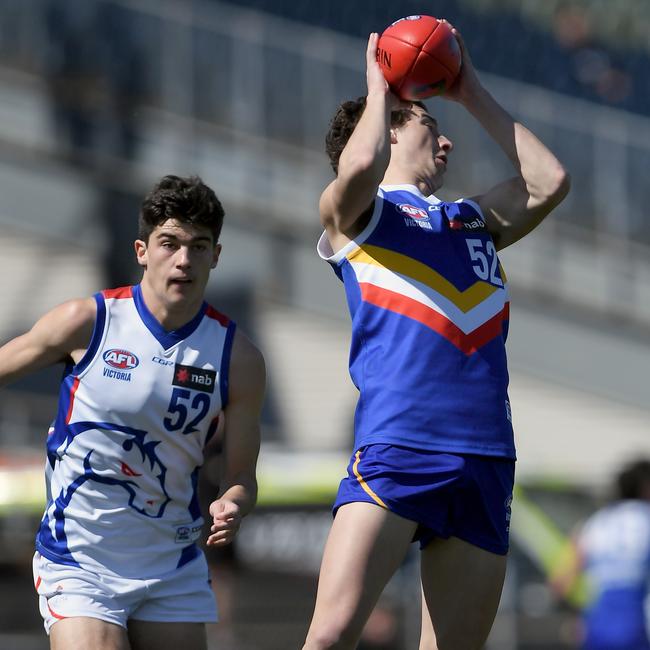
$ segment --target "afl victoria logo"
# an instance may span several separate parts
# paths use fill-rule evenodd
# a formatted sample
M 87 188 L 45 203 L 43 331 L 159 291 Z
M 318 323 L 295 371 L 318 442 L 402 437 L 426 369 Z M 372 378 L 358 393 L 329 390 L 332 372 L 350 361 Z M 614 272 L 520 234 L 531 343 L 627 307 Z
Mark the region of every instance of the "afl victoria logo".
M 422 208 L 408 204 L 400 204 L 396 207 L 398 207 L 399 211 L 415 219 L 421 219 L 425 220 L 429 218 L 429 216 L 426 210 Z
M 110 349 L 103 353 L 103 359 L 105 363 L 113 368 L 121 370 L 128 370 L 136 368 L 139 364 L 139 360 L 135 354 L 123 349 Z

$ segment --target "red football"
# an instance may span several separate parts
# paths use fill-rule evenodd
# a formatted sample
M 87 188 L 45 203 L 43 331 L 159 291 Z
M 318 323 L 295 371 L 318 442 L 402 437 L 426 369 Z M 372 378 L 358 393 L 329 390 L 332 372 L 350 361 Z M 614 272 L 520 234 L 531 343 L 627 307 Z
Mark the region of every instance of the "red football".
M 377 59 L 388 83 L 393 91 L 404 100 L 419 100 L 443 93 L 452 85 L 461 67 L 461 54 L 460 47 L 449 25 L 432 16 L 414 15 L 398 20 L 388 27 L 379 38 L 377 54 Z

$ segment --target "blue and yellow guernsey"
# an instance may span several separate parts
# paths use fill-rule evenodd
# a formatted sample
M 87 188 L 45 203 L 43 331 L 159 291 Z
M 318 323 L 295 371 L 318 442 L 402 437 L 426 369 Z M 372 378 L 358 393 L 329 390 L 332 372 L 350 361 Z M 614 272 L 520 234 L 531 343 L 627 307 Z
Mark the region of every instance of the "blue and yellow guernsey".
M 515 452 L 509 400 L 505 342 L 508 328 L 509 306 L 506 279 L 479 205 L 466 199 L 447 204 L 432 196 L 426 197 L 413 185 L 380 186 L 369 224 L 359 236 L 335 254 L 324 233 L 318 244 L 319 255 L 331 264 L 344 284 L 352 320 L 350 375 L 360 394 L 355 416 L 355 449 L 371 443 L 386 443 L 421 449 L 514 458 Z

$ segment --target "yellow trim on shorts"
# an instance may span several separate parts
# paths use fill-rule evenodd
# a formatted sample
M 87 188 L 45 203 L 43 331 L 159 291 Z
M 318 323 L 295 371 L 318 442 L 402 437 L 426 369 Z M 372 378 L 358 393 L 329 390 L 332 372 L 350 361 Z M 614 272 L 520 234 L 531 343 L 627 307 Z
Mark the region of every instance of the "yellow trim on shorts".
M 360 459 L 361 452 L 362 451 L 358 450 L 355 455 L 356 460 L 353 465 L 353 471 L 359 483 L 364 491 L 379 505 L 387 509 L 389 508 L 383 501 L 370 487 L 366 482 L 361 475 L 358 470 L 358 466 Z

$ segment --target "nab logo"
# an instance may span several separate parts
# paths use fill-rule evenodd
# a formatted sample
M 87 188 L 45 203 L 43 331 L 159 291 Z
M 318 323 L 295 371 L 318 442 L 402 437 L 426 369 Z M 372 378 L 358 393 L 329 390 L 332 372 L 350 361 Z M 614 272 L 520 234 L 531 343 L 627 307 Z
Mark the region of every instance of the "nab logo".
M 182 365 L 180 364 L 175 364 L 174 377 L 172 383 L 173 385 L 196 390 L 204 392 L 213 393 L 216 381 L 216 373 L 214 370 Z
M 484 230 L 486 226 L 485 222 L 478 217 L 471 221 L 464 221 L 461 219 L 455 217 L 450 219 L 449 220 L 449 225 L 452 230 Z
M 104 362 L 113 368 L 121 370 L 130 370 L 135 368 L 139 365 L 139 361 L 136 355 L 124 349 L 111 349 L 104 352 L 103 357 Z
M 399 204 L 397 207 L 399 211 L 415 219 L 420 219 L 425 220 L 429 219 L 429 214 L 428 216 L 427 211 L 422 208 L 408 204 Z

